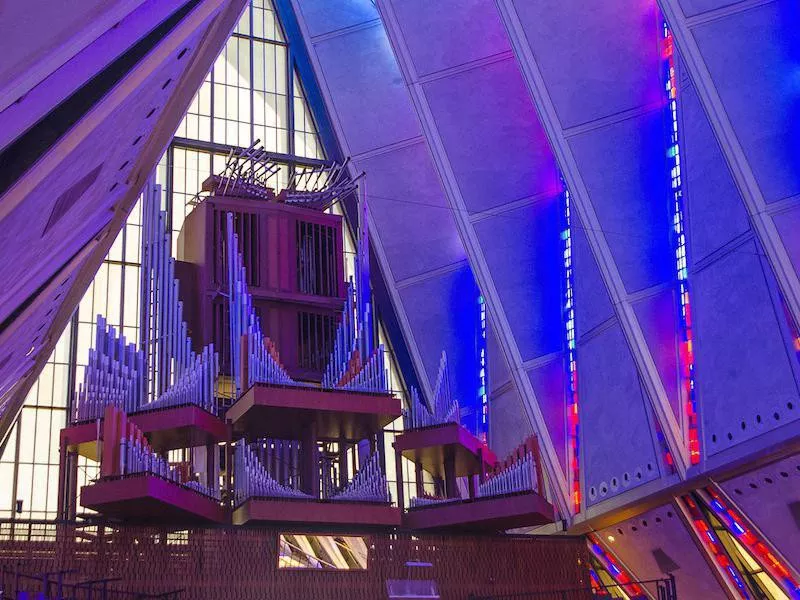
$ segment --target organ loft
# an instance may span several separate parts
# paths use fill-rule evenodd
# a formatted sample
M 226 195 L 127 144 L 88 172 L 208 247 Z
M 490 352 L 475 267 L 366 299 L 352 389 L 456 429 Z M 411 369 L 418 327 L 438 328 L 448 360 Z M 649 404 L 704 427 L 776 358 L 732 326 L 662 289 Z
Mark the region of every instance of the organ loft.
M 432 398 L 424 398 L 413 388 L 406 403 L 389 385 L 384 348 L 377 343 L 369 282 L 369 258 L 363 178 L 350 179 L 346 163 L 295 173 L 284 189 L 276 190 L 279 168 L 256 146 L 230 154 L 223 172 L 207 179 L 178 237 L 178 259 L 171 258 L 171 242 L 158 188 L 149 185 L 144 196 L 138 339 L 130 341 L 100 318 L 69 426 L 61 431 L 59 510 L 62 518 L 131 523 L 273 525 L 316 528 L 499 531 L 551 522 L 555 516 L 545 494 L 536 438 L 526 440 L 503 462 L 461 423 L 458 400 L 450 395 L 447 357 L 443 354 Z M 346 277 L 343 218 L 328 209 L 344 198 L 358 198 L 360 219 L 353 277 Z M 99 477 L 79 487 L 79 456 L 100 464 Z M 387 427 L 394 433 L 394 443 L 387 443 Z

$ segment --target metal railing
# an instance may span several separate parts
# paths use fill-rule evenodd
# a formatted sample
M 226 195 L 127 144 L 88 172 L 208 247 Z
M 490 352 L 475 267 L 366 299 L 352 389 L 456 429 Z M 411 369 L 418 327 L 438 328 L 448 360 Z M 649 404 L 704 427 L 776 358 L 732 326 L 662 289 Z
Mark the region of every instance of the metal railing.
M 120 581 L 120 577 L 88 580 L 67 581 L 78 575 L 74 569 L 33 574 L 24 573 L 6 568 L 0 568 L 0 599 L 17 599 L 33 597 L 43 600 L 149 600 L 153 599 L 178 600 L 183 597 L 184 590 L 173 590 L 156 594 L 115 589 L 108 584 Z
M 674 575 L 665 578 L 659 579 L 632 581 L 626 585 L 615 584 L 572 589 L 508 594 L 491 594 L 487 595 L 471 594 L 468 600 L 525 600 L 529 599 L 542 600 L 567 600 L 590 599 L 594 600 L 607 599 L 618 597 L 626 597 L 632 600 L 648 600 L 652 597 L 658 600 L 678 600 Z M 642 588 L 650 590 L 651 594 L 632 595 L 624 588 L 633 584 L 637 584 Z M 616 590 L 625 594 L 616 596 L 612 593 Z

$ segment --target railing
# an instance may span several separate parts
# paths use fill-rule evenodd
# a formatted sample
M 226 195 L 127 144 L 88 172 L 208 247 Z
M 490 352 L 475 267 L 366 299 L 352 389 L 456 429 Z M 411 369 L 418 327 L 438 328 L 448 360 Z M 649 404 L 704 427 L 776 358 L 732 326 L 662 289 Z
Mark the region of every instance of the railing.
M 623 585 L 612 584 L 610 585 L 600 585 L 593 587 L 523 593 L 492 595 L 482 595 L 470 594 L 469 600 L 524 600 L 528 599 L 543 600 L 571 600 L 580 598 L 607 599 L 619 597 L 634 600 L 650 600 L 648 595 L 632 596 L 625 590 Z M 671 575 L 667 578 L 636 581 L 629 582 L 637 585 L 656 593 L 653 597 L 657 600 L 678 600 L 675 576 Z
M 81 580 L 69 582 L 68 579 L 74 579 L 77 574 L 75 570 L 66 570 L 33 575 L 0 567 L 0 599 L 19 599 L 35 598 L 39 600 L 148 600 L 152 599 L 177 600 L 183 597 L 184 590 L 174 590 L 157 594 L 118 590 L 108 585 L 121 580 L 119 578 L 108 578 L 93 580 Z
M 447 535 L 404 531 L 384 532 L 366 528 L 347 532 L 364 538 L 368 554 L 367 568 L 333 574 L 324 569 L 281 569 L 280 565 L 280 536 L 287 533 L 285 526 L 243 527 L 224 525 L 213 527 L 164 527 L 93 523 L 0 521 L 0 568 L 30 574 L 72 570 L 74 574 L 62 580 L 71 584 L 122 576 L 120 581 L 107 583 L 107 600 L 134 600 L 136 596 L 110 595 L 112 591 L 156 593 L 184 589 L 178 600 L 295 600 L 299 598 L 324 598 L 328 600 L 373 600 L 387 596 L 386 581 L 408 578 L 408 563 L 430 563 L 425 579 L 435 581 L 444 598 L 466 599 L 470 593 L 502 595 L 537 590 L 559 590 L 582 585 L 587 576 L 585 566 L 591 559 L 584 538 L 568 536 L 494 536 L 469 534 Z M 87 587 L 93 587 L 92 600 L 100 600 L 101 583 L 81 587 L 73 597 L 77 600 L 89 600 Z M 25 581 L 29 599 L 41 591 L 41 579 Z M 15 598 L 12 575 L 6 575 L 5 598 Z M 588 600 L 592 594 L 586 591 L 567 600 Z M 330 536 L 330 526 L 309 531 Z M 520 565 L 535 565 L 536 569 L 522 569 Z

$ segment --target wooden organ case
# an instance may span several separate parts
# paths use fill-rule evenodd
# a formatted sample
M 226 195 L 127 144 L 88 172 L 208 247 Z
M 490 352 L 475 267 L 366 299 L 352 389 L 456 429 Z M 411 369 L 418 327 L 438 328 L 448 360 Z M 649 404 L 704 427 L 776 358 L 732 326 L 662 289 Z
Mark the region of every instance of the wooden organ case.
M 228 321 L 225 227 L 226 213 L 232 213 L 246 272 L 248 286 L 264 332 L 280 349 L 284 366 L 293 379 L 319 382 L 333 347 L 333 341 L 345 296 L 342 227 L 342 216 L 273 201 L 212 195 L 199 203 L 187 217 L 178 239 L 178 258 L 176 272 L 185 295 L 186 318 L 193 341 L 198 348 L 212 342 L 219 351 L 221 374 L 230 373 L 230 345 Z

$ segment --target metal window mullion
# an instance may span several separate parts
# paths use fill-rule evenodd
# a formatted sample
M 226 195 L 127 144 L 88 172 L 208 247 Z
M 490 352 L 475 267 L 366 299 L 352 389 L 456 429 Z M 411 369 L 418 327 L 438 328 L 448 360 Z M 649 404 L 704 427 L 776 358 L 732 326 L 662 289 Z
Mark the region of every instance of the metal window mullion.
M 249 4 L 250 17 L 249 21 L 250 27 L 250 35 L 248 39 L 248 43 L 250 59 L 249 66 L 249 81 L 250 103 L 250 130 L 251 142 L 256 139 L 254 119 L 255 90 L 254 81 L 254 40 L 255 38 L 253 34 L 254 28 L 254 10 L 252 0 Z
M 286 130 L 287 128 L 287 153 L 292 156 L 295 155 L 294 132 L 295 129 L 294 120 L 294 57 L 291 46 L 287 46 L 287 53 L 285 62 L 286 66 L 286 83 L 287 119 Z M 295 168 L 294 162 L 289 164 L 289 181 L 291 181 L 294 174 Z
M 166 214 L 167 228 L 166 228 L 170 235 L 170 243 L 171 241 L 171 234 L 173 219 L 173 207 L 174 201 L 173 194 L 174 184 L 173 186 L 174 170 L 174 152 L 175 148 L 173 144 L 170 144 L 167 151 L 165 191 L 167 200 L 166 205 Z M 160 210 L 161 200 L 159 197 L 159 212 Z
M 14 461 L 13 478 L 11 489 L 11 519 L 16 519 L 16 504 L 18 488 L 19 469 L 20 465 L 19 458 L 22 425 L 24 414 L 24 410 L 21 410 L 17 419 L 16 437 Z
M 120 335 L 123 335 L 125 319 L 124 320 L 125 308 L 125 270 L 126 266 L 125 263 L 127 239 L 127 220 L 121 228 L 122 238 L 122 259 L 120 267 L 121 271 L 120 279 L 121 277 L 119 294 L 120 300 L 120 318 L 119 329 Z

